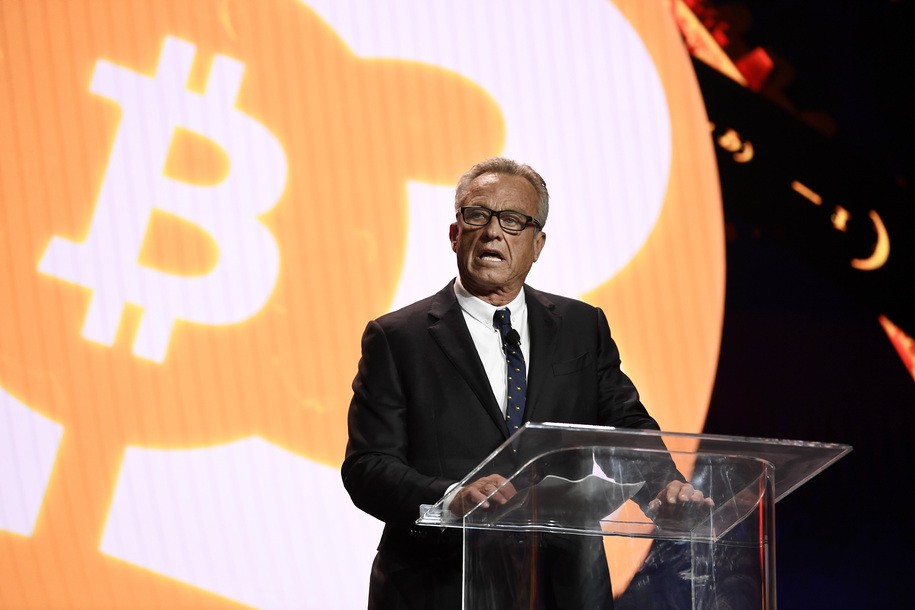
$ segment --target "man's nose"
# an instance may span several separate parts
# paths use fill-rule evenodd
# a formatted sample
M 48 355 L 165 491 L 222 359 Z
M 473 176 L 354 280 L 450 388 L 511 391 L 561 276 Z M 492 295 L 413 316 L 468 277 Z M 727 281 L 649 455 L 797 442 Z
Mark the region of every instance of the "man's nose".
M 489 219 L 487 223 L 483 228 L 485 234 L 495 236 L 500 236 L 503 234 L 503 230 L 496 215 L 492 214 Z

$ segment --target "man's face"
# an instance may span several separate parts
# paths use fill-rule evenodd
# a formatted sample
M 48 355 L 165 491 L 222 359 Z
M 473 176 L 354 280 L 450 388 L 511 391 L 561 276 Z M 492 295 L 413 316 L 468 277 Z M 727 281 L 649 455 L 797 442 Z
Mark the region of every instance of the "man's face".
M 538 259 L 546 238 L 546 234 L 530 225 L 515 235 L 503 230 L 494 215 L 487 225 L 481 227 L 468 225 L 460 217 L 451 225 L 449 233 L 453 251 L 457 254 L 457 263 L 462 284 L 469 292 L 494 305 L 505 305 L 518 294 L 533 263 Z M 511 210 L 535 217 L 537 212 L 538 202 L 537 192 L 527 180 L 519 176 L 489 173 L 476 177 L 470 184 L 462 206 L 482 206 L 495 211 Z

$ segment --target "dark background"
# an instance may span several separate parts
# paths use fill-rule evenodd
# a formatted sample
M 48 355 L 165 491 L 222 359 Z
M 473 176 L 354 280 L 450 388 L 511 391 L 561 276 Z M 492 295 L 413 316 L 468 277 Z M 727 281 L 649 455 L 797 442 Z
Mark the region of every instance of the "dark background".
M 900 184 L 912 187 L 915 182 L 915 120 L 910 116 L 915 105 L 915 90 L 911 85 L 915 63 L 915 3 L 907 0 L 693 0 L 688 2 L 707 26 L 711 26 L 728 55 L 736 60 L 755 48 L 762 48 L 774 62 L 774 68 L 759 90 L 762 95 L 789 110 L 808 124 L 832 138 L 835 144 L 877 168 Z
M 908 515 L 910 443 L 915 436 L 915 381 L 878 320 L 881 314 L 915 336 L 915 208 L 911 188 L 915 181 L 915 121 L 908 115 L 915 106 L 911 76 L 915 71 L 915 13 L 912 2 L 883 0 L 744 0 L 688 3 L 734 61 L 761 50 L 772 60 L 771 71 L 748 87 L 740 87 L 697 61 L 696 68 L 716 136 L 729 127 L 754 144 L 753 162 L 737 163 L 731 153 L 717 146 L 727 232 L 727 289 L 720 362 L 705 430 L 710 433 L 847 443 L 854 451 L 777 504 L 777 584 L 779 608 L 915 608 L 915 572 Z M 851 269 L 847 261 L 872 251 L 873 231 L 864 220 L 871 209 L 885 220 L 890 239 L 890 257 L 885 266 L 869 273 Z M 790 189 L 791 180 L 800 180 L 823 196 L 823 205 L 815 206 Z M 830 222 L 837 205 L 850 212 L 849 231 L 839 233 Z

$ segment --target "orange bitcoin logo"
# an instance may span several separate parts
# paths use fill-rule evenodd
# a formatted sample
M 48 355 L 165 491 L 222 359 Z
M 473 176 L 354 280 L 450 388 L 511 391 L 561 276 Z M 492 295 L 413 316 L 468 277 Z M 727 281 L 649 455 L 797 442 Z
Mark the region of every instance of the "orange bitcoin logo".
M 193 585 L 258 604 L 263 583 L 228 560 L 229 570 L 190 574 L 169 554 L 182 547 L 190 565 L 214 550 L 205 541 L 193 546 L 163 514 L 187 516 L 191 527 L 207 518 L 180 493 L 137 509 L 143 499 L 177 486 L 178 475 L 146 483 L 163 464 L 213 464 L 183 479 L 202 498 L 239 498 L 257 486 L 240 484 L 223 497 L 213 491 L 242 467 L 248 481 L 264 475 L 263 465 L 237 464 L 221 444 L 253 435 L 264 454 L 282 453 L 287 475 L 270 480 L 280 490 L 301 472 L 326 483 L 317 493 L 330 515 L 355 511 L 338 484 L 347 409 L 363 325 L 406 295 L 425 296 L 455 273 L 446 237 L 453 181 L 471 164 L 494 153 L 515 156 L 545 172 L 559 210 L 548 228 L 551 246 L 531 274 L 534 287 L 581 297 L 606 310 L 628 371 L 653 414 L 667 431 L 700 431 L 717 364 L 724 282 L 721 206 L 706 116 L 690 64 L 668 12 L 683 3 L 591 0 L 568 7 L 517 0 L 486 4 L 486 23 L 465 3 L 345 3 L 287 0 L 5 0 L 0 3 L 0 395 L 0 434 L 30 432 L 5 422 L 7 392 L 63 427 L 63 436 L 34 531 L 0 532 L 0 607 L 226 607 L 234 603 Z M 301 592 L 300 600 L 337 599 L 336 563 L 319 554 L 327 579 Z M 247 526 L 283 513 L 266 506 L 254 517 L 233 505 L 209 512 Z M 284 562 L 296 553 L 246 530 L 254 563 L 266 547 Z M 607 539 L 633 545 L 607 554 L 634 572 L 643 555 L 633 540 Z M 319 515 L 300 494 L 280 508 L 306 520 Z M 342 539 L 350 562 L 352 547 L 376 544 L 348 531 Z M 440 262 L 449 266 L 430 288 L 419 286 Z M 0 483 L 29 475 L 0 463 Z M 296 551 L 326 539 L 297 532 Z M 295 571 L 304 561 L 273 582 L 300 585 Z M 443 206 L 443 223 L 434 230 L 430 206 Z M 213 585 L 220 577 L 246 583 L 237 589 Z M 437 256 L 431 234 L 449 259 L 424 265 Z M 210 446 L 219 457 L 188 457 Z M 624 587 L 629 577 L 614 571 L 614 587 Z M 536 273 L 559 260 L 542 284 Z M 553 291 L 556 277 L 575 280 Z M 284 520 L 279 538 L 294 529 Z
M 447 184 L 475 161 L 500 151 L 504 129 L 498 108 L 480 88 L 450 72 L 407 61 L 359 59 L 309 8 L 291 0 L 271 2 L 22 2 L 3 2 L 4 49 L 0 71 L 0 168 L 0 185 L 4 211 L 0 228 L 0 384 L 34 409 L 65 425 L 64 438 L 33 537 L 0 536 L 0 553 L 18 569 L 3 571 L 0 601 L 15 606 L 127 607 L 153 600 L 164 606 L 223 607 L 231 602 L 101 556 L 98 545 L 125 446 L 194 447 L 256 434 L 316 461 L 338 465 L 345 445 L 345 417 L 363 324 L 387 310 L 399 279 L 405 240 L 407 179 Z

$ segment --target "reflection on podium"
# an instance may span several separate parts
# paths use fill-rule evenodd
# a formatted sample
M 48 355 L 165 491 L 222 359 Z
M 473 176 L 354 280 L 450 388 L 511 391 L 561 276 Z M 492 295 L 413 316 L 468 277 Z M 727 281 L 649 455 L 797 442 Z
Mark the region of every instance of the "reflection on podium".
M 462 484 L 493 473 L 507 478 L 501 489 L 511 487 L 511 498 L 503 505 L 482 502 L 461 517 L 448 510 L 449 494 L 425 511 L 418 524 L 463 529 L 464 548 L 463 608 L 525 608 L 604 607 L 613 601 L 603 539 L 652 540 L 652 550 L 626 590 L 616 601 L 616 608 L 643 608 L 647 600 L 666 608 L 715 608 L 720 607 L 775 608 L 775 503 L 850 451 L 849 445 L 710 435 L 628 430 L 591 426 L 529 423 L 466 477 Z M 669 480 L 682 475 L 715 503 L 681 511 L 676 518 L 654 519 L 648 504 Z M 633 503 L 642 511 L 624 510 Z

